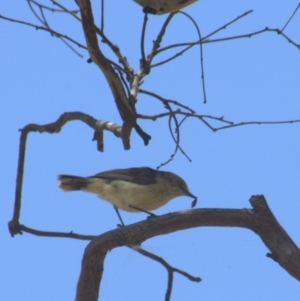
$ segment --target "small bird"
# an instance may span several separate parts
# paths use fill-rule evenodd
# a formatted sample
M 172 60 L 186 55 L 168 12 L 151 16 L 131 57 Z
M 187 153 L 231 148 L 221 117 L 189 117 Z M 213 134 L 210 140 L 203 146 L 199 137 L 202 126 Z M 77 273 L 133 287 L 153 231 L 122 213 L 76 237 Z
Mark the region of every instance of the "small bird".
M 133 0 L 137 3 L 143 7 L 144 9 L 143 8 L 144 13 L 149 13 L 157 15 L 179 11 L 181 9 L 197 1 L 198 0 Z
M 142 211 L 152 215 L 149 211 L 154 210 L 164 205 L 174 198 L 180 196 L 188 196 L 193 198 L 192 207 L 196 206 L 197 198 L 189 192 L 187 185 L 184 180 L 172 172 L 160 171 L 152 169 L 148 167 L 141 167 L 139 168 L 115 169 L 101 172 L 92 176 L 86 177 L 82 177 L 70 175 L 59 175 L 58 180 L 60 181 L 59 188 L 65 191 L 70 191 L 81 190 L 97 194 L 100 198 L 109 202 L 113 205 L 123 225 L 123 223 L 117 208 L 130 212 L 138 212 Z

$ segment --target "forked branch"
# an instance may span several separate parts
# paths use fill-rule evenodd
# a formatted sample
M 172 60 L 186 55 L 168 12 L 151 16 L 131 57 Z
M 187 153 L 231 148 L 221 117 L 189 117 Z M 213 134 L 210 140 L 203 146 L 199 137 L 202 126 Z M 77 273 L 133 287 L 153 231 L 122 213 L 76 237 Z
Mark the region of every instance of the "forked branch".
M 176 212 L 157 217 L 114 230 L 110 231 L 99 236 L 89 243 L 85 250 L 82 262 L 81 272 L 79 278 L 77 286 L 76 301 L 94 301 L 98 300 L 100 284 L 103 273 L 104 261 L 107 253 L 113 249 L 122 246 L 134 246 L 139 245 L 144 241 L 157 235 L 168 234 L 180 230 L 203 226 L 241 227 L 251 230 L 258 235 L 269 249 L 270 253 L 266 255 L 273 259 L 292 276 L 300 281 L 300 250 L 277 221 L 267 204 L 263 195 L 251 196 L 250 202 L 254 209 L 198 209 Z
M 83 29 L 85 36 L 88 49 L 91 59 L 101 70 L 106 78 L 109 85 L 119 112 L 123 121 L 122 130 L 122 136 L 121 136 L 125 150 L 130 148 L 130 136 L 132 129 L 136 124 L 136 114 L 134 104 L 127 97 L 124 88 L 120 79 L 115 71 L 109 62 L 100 50 L 97 38 L 93 15 L 90 0 L 79 0 L 78 3 L 80 9 Z
M 75 120 L 79 120 L 83 122 L 95 130 L 96 135 L 94 135 L 94 139 L 96 137 L 98 144 L 98 150 L 100 145 L 102 145 L 102 151 L 103 149 L 103 142 L 101 138 L 103 139 L 103 131 L 106 130 L 110 131 L 118 137 L 122 136 L 122 128 L 114 123 L 105 121 L 99 121 L 89 115 L 85 114 L 81 112 L 70 112 L 62 114 L 55 122 L 53 122 L 45 125 L 31 124 L 26 125 L 21 131 L 19 149 L 19 153 L 16 186 L 14 208 L 13 216 L 12 220 L 8 224 L 11 237 L 21 232 L 19 221 L 21 204 L 21 198 L 23 179 L 24 172 L 25 154 L 26 149 L 27 137 L 30 132 L 37 132 L 44 133 L 42 132 L 55 133 L 59 133 L 64 125 L 68 122 Z

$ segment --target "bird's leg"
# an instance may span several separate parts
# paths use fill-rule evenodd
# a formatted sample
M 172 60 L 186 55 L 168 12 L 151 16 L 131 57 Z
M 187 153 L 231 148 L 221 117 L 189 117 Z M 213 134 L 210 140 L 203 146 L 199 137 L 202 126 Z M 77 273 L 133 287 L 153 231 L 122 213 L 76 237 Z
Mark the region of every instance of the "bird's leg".
M 158 216 L 153 213 L 142 209 L 131 205 L 129 203 L 129 207 L 145 213 L 149 214 L 149 217 L 155 217 Z
M 122 227 L 125 226 L 125 225 L 122 219 L 118 209 L 116 206 L 113 206 L 118 216 L 121 223 L 122 224 L 117 224 L 118 227 Z

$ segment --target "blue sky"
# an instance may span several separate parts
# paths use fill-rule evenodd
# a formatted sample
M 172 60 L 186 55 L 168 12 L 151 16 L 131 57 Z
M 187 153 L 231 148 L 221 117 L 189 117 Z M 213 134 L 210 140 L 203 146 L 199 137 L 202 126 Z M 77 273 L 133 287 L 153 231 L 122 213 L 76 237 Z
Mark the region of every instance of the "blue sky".
M 70 239 L 37 237 L 27 233 L 11 238 L 7 229 L 7 223 L 12 217 L 19 139 L 19 129 L 29 123 L 45 124 L 55 121 L 63 112 L 82 111 L 100 120 L 121 122 L 108 86 L 96 65 L 86 63 L 88 56 L 84 50 L 77 49 L 85 58 L 79 58 L 60 41 L 45 32 L 1 20 L 0 38 L 1 140 L 0 172 L 1 188 L 0 233 L 2 241 L 1 271 L 5 277 L 0 283 L 2 300 L 73 300 L 83 252 L 87 242 Z M 163 170 L 173 171 L 185 179 L 192 193 L 198 196 L 197 208 L 250 208 L 249 199 L 253 194 L 264 194 L 273 213 L 296 244 L 300 243 L 299 219 L 300 205 L 300 145 L 299 141 L 300 123 L 281 125 L 250 125 L 213 132 L 197 119 L 187 119 L 181 128 L 181 145 L 193 162 L 189 162 L 180 152 Z M 201 114 L 220 115 L 233 122 L 291 120 L 300 118 L 300 51 L 276 33 L 266 33 L 250 38 L 203 45 L 207 104 L 203 104 L 199 55 L 199 48 L 195 47 L 175 61 L 152 70 L 142 87 L 168 98 L 182 102 Z M 140 120 L 140 126 L 153 137 L 146 148 L 135 132 L 131 133 L 131 151 L 123 151 L 121 140 L 105 132 L 105 153 L 97 153 L 92 131 L 80 122 L 69 122 L 58 135 L 31 133 L 28 138 L 22 198 L 21 223 L 36 229 L 98 235 L 115 228 L 118 221 L 112 206 L 93 195 L 81 192 L 64 193 L 57 188 L 57 175 L 61 173 L 88 176 L 103 170 L 136 166 L 149 166 L 154 168 L 168 159 L 175 147 L 168 130 L 168 119 L 160 119 L 156 121 Z M 145 249 L 161 256 L 173 265 L 203 279 L 202 283 L 192 283 L 177 274 L 171 300 L 290 300 L 294 300 L 300 293 L 299 283 L 277 264 L 264 255 L 269 251 L 257 235 L 247 230 L 236 228 L 206 228 L 202 227 L 154 238 L 142 244 Z M 202 0 L 185 9 L 198 22 L 203 37 L 246 11 L 253 9 L 253 13 L 218 33 L 214 39 L 251 32 L 267 27 L 281 29 L 297 5 L 297 1 L 276 2 L 272 1 L 208 1 Z M 118 248 L 108 254 L 101 289 L 101 300 L 163 300 L 168 275 L 162 267 L 127 248 Z M 139 43 L 143 15 L 139 6 L 132 1 L 106 1 L 105 32 L 118 46 L 136 71 L 140 60 Z M 174 18 L 162 44 L 197 40 L 196 30 L 184 16 L 179 15 Z M 81 27 L 75 19 L 64 15 L 51 13 L 48 18 L 54 28 L 84 43 Z M 0 2 L 0 14 L 36 23 L 25 1 L 5 1 Z M 137 111 L 144 114 L 162 113 L 163 107 L 153 99 L 139 94 Z M 146 37 L 146 52 L 150 49 L 165 16 L 150 16 Z M 154 212 L 161 214 L 190 208 L 191 198 L 180 197 Z M 300 45 L 300 11 L 285 30 L 286 34 Z M 122 213 L 125 223 L 129 224 L 145 219 L 145 214 Z M 93 1 L 94 9 L 99 23 L 99 1 Z M 107 56 L 114 58 L 105 45 L 100 45 Z M 76 8 L 72 1 L 63 1 L 65 6 Z M 163 53 L 156 61 L 166 59 L 170 54 Z

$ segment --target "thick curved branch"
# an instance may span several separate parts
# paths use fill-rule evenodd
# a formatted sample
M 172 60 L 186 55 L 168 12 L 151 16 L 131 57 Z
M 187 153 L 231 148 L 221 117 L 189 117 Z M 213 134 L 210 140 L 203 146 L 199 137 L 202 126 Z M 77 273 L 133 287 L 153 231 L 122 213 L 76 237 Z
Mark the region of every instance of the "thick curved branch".
M 117 247 L 124 246 L 132 246 L 139 245 L 144 241 L 154 236 L 171 233 L 177 231 L 202 226 L 242 227 L 253 231 L 259 235 L 271 252 L 268 256 L 271 257 L 281 265 L 288 273 L 298 280 L 300 280 L 300 250 L 280 225 L 270 210 L 264 197 L 260 195 L 251 197 L 250 202 L 254 209 L 198 209 L 182 211 L 164 215 L 104 233 L 89 243 L 85 250 L 82 262 L 82 266 L 77 288 L 76 301 L 94 301 L 98 300 L 99 288 L 103 272 L 104 262 L 107 252 Z
M 80 8 L 83 29 L 85 36 L 88 49 L 90 56 L 92 60 L 101 70 L 106 78 L 111 90 L 115 100 L 118 109 L 120 114 L 123 121 L 122 132 L 122 136 L 123 144 L 125 149 L 130 149 L 130 136 L 132 129 L 136 123 L 136 114 L 134 104 L 129 102 L 124 89 L 121 81 L 117 74 L 109 62 L 106 58 L 101 51 L 99 47 L 97 38 L 96 33 L 90 0 L 78 0 L 78 4 Z

